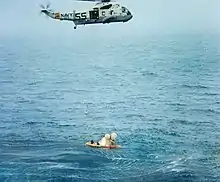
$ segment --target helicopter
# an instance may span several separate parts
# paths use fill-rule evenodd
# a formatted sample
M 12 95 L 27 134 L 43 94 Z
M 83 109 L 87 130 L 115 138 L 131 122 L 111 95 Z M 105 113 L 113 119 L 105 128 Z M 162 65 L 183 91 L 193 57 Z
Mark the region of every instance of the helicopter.
M 49 9 L 50 5 L 51 4 L 47 4 L 46 6 L 41 5 L 42 11 L 41 9 L 41 13 L 42 13 L 53 19 L 60 20 L 72 21 L 74 24 L 74 29 L 76 29 L 78 25 L 97 24 L 101 24 L 121 22 L 127 22 L 133 18 L 133 16 L 131 12 L 124 6 L 116 2 L 112 2 L 111 0 L 77 0 L 80 1 L 87 1 L 91 2 L 100 1 L 94 5 L 91 9 L 84 11 L 79 11 L 73 10 L 72 12 L 66 13 L 54 12 L 53 10 Z

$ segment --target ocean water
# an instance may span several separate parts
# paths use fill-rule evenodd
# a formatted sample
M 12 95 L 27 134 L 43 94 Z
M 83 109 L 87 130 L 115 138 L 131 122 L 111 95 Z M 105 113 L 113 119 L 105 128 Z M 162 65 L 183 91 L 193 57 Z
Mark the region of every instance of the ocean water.
M 117 35 L 109 37 L 105 35 L 89 36 L 54 36 L 48 37 L 40 36 L 9 36 L 1 37 L 0 44 L 0 181 L 89 181 L 122 181 L 177 182 L 188 181 L 203 182 L 220 181 L 220 36 L 204 34 L 173 34 L 168 35 L 142 35 L 130 37 Z M 124 147 L 118 150 L 96 149 L 85 146 L 85 142 L 92 140 L 98 140 L 105 134 L 114 131 L 118 134 L 117 142 Z

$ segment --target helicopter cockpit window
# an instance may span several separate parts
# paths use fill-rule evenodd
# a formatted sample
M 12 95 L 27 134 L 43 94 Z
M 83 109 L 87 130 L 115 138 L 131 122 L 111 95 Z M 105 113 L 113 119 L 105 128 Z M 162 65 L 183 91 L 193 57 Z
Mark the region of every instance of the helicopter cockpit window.
M 122 13 L 126 13 L 127 15 L 131 15 L 131 13 L 127 8 L 123 7 L 122 8 Z
M 122 7 L 122 13 L 125 13 L 126 12 L 126 8 L 124 7 Z
M 112 7 L 112 4 L 110 4 L 105 6 L 104 6 L 99 9 L 108 9 Z
M 127 15 L 131 15 L 131 12 L 129 11 L 128 10 Z

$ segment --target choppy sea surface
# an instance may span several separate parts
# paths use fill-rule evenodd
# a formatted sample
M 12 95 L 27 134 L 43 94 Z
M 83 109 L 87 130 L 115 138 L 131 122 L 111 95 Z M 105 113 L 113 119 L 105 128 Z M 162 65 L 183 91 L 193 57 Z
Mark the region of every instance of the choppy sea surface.
M 107 37 L 71 37 L 67 36 L 53 37 L 1 37 L 0 44 L 0 181 L 86 181 L 90 182 L 101 181 L 132 181 L 166 182 L 196 181 L 203 182 L 220 181 L 220 36 L 210 35 L 180 34 L 182 35 L 161 35 L 129 37 Z M 117 142 L 124 147 L 118 150 L 96 149 L 85 146 L 85 142 L 92 140 L 98 140 L 105 134 L 113 131 L 118 134 Z

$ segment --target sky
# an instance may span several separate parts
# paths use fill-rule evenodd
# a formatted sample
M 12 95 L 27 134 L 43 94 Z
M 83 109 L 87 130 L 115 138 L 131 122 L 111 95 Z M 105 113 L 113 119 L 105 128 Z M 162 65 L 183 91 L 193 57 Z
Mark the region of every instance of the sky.
M 131 21 L 125 24 L 121 23 L 105 25 L 91 25 L 79 28 L 80 32 L 86 32 L 92 34 L 98 32 L 105 34 L 119 34 L 123 32 L 126 34 L 130 34 L 135 32 L 139 34 L 158 33 L 177 33 L 192 32 L 196 33 L 199 32 L 220 33 L 220 0 L 119 0 L 117 1 L 127 7 L 132 13 L 134 17 Z M 0 35 L 33 34 L 33 35 L 40 34 L 68 34 L 73 31 L 73 23 L 50 19 L 41 14 L 40 13 L 40 4 L 47 4 L 48 0 L 37 0 L 33 1 L 27 0 L 0 0 Z M 62 12 L 71 12 L 78 9 L 88 9 L 92 7 L 94 3 L 90 2 L 78 2 L 74 0 L 50 0 L 52 9 Z

